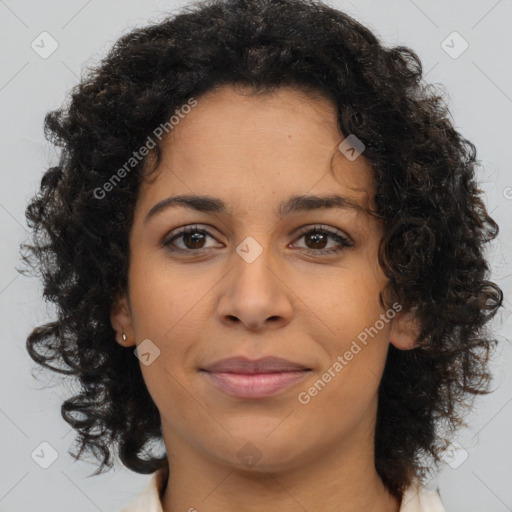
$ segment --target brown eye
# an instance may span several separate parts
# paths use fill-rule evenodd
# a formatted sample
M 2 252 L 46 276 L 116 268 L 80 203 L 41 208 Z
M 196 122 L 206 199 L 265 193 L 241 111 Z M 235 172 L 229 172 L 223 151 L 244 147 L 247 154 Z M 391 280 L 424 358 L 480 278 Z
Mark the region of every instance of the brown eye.
M 299 238 L 304 238 L 307 251 L 313 254 L 336 254 L 350 247 L 353 247 L 353 244 L 349 238 L 342 234 L 320 226 L 316 226 L 314 227 L 302 232 L 299 236 Z M 337 245 L 330 249 L 325 249 L 329 242 L 329 239 L 336 241 Z
M 337 254 L 344 250 L 353 246 L 353 242 L 346 236 L 339 232 L 320 226 L 316 226 L 303 231 L 298 237 L 304 239 L 306 246 L 304 249 L 309 253 L 317 255 Z M 174 233 L 161 244 L 171 252 L 194 253 L 200 253 L 206 251 L 212 247 L 205 247 L 207 237 L 214 238 L 207 230 L 194 226 L 187 226 Z M 331 240 L 335 242 L 334 247 L 326 248 Z M 176 241 L 181 241 L 181 246 L 177 245 Z
M 205 250 L 205 243 L 207 237 L 213 238 L 208 231 L 192 226 L 188 226 L 181 229 L 178 233 L 174 233 L 171 237 L 164 240 L 163 245 L 171 251 L 191 252 Z M 184 247 L 176 247 L 174 242 L 180 238 Z
M 305 235 L 304 235 L 306 242 L 311 242 L 313 245 L 313 247 L 308 247 L 315 249 L 323 249 L 327 245 L 329 236 L 323 233 L 315 232 L 309 232 Z
M 199 249 L 203 246 L 205 239 L 205 234 L 198 232 L 191 233 L 185 233 L 181 235 L 185 245 L 189 249 Z

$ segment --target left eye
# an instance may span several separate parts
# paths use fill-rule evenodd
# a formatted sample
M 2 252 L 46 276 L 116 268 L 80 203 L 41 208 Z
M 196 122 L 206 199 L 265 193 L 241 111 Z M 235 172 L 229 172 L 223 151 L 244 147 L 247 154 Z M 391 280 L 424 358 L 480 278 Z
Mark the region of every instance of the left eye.
M 298 239 L 304 238 L 306 244 L 311 244 L 315 247 L 305 247 L 306 251 L 315 254 L 335 254 L 353 246 L 352 241 L 345 235 L 320 226 L 315 226 L 299 233 Z M 181 229 L 170 237 L 164 240 L 163 244 L 170 252 L 203 252 L 209 248 L 204 248 L 204 243 L 207 237 L 214 238 L 207 230 L 194 226 L 188 226 Z M 329 238 L 337 242 L 334 248 L 324 249 L 328 242 Z M 180 239 L 185 245 L 185 247 L 175 246 L 174 241 Z
M 348 248 L 353 247 L 353 244 L 349 238 L 345 235 L 320 226 L 316 226 L 300 233 L 297 238 L 304 238 L 306 243 L 311 243 L 317 246 L 311 249 L 309 248 L 305 248 L 310 252 L 318 254 L 326 254 L 331 253 L 336 254 Z M 337 243 L 334 248 L 328 249 L 324 249 L 325 246 L 329 238 L 334 239 Z M 319 244 L 322 247 L 318 247 Z

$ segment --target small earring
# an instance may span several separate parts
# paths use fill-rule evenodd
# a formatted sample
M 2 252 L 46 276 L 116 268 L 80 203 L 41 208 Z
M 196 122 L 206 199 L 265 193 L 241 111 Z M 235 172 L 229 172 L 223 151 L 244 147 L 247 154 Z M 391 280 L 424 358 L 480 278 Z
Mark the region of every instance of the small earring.
M 122 335 L 122 339 L 125 343 L 127 339 L 127 338 L 126 334 L 123 332 Z

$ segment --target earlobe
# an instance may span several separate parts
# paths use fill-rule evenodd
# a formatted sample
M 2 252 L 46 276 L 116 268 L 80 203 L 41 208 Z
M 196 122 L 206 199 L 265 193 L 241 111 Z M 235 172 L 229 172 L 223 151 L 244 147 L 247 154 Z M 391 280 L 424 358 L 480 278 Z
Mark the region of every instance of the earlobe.
M 401 311 L 393 318 L 390 336 L 390 342 L 397 348 L 401 350 L 411 350 L 418 347 L 417 341 L 419 337 L 421 330 L 420 322 L 416 317 L 413 311 Z
M 131 312 L 126 295 L 123 295 L 121 298 L 117 299 L 112 307 L 110 315 L 111 324 L 116 334 L 115 336 L 116 342 L 122 346 L 127 347 L 135 345 L 135 338 L 133 330 Z

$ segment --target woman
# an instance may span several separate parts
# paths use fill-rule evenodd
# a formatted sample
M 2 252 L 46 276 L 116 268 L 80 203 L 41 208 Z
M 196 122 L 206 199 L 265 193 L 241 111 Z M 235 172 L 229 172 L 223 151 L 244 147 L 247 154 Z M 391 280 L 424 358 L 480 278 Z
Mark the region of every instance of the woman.
M 435 512 L 444 510 L 439 494 L 422 487 L 428 473 L 437 463 L 475 394 L 487 392 L 489 353 L 494 341 L 481 332 L 502 304 L 502 290 L 490 281 L 483 247 L 498 234 L 498 227 L 486 211 L 477 186 L 475 147 L 453 128 L 442 99 L 421 83 L 422 65 L 412 50 L 402 47 L 386 49 L 370 31 L 346 15 L 318 2 L 295 0 L 229 0 L 197 4 L 178 15 L 122 36 L 102 63 L 74 89 L 69 105 L 46 116 L 47 135 L 62 148 L 61 161 L 44 175 L 40 191 L 26 210 L 35 235 L 25 260 L 42 269 L 46 298 L 57 304 L 58 320 L 35 329 L 26 341 L 30 355 L 40 365 L 79 377 L 83 391 L 62 404 L 63 417 L 78 431 L 79 453 L 94 452 L 103 467 L 111 467 L 113 453 L 132 471 L 155 474 L 147 489 L 123 511 L 324 511 Z M 166 452 L 156 455 L 150 444 L 162 441 Z

